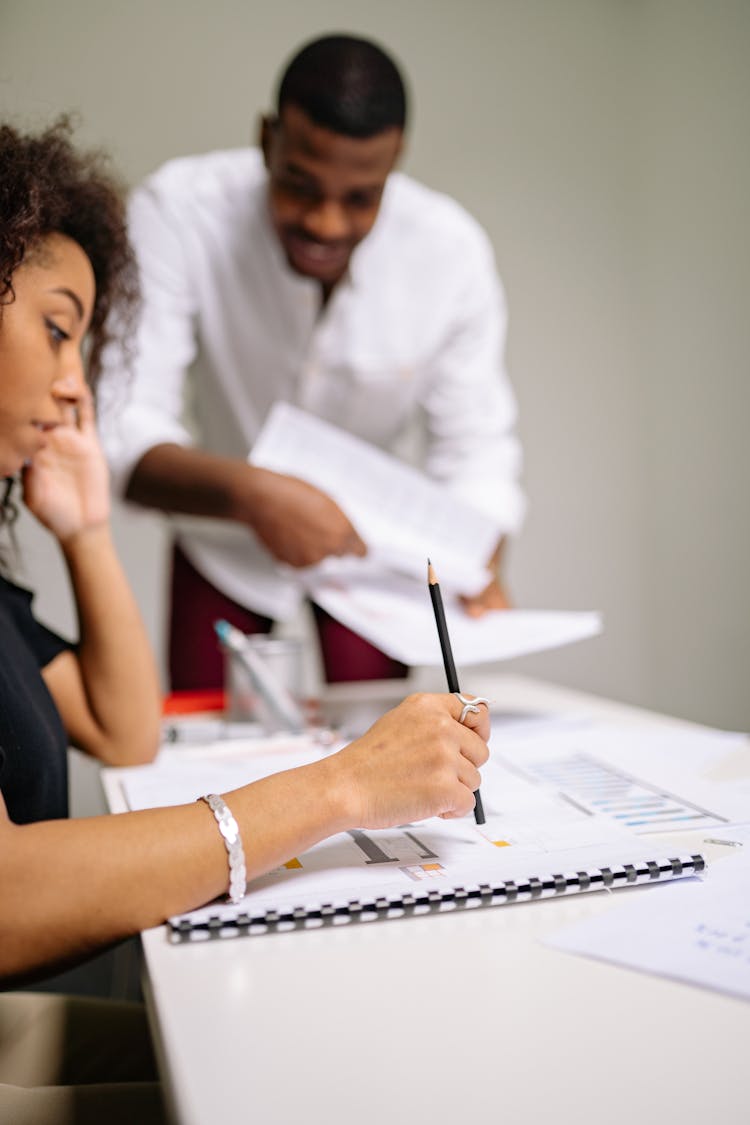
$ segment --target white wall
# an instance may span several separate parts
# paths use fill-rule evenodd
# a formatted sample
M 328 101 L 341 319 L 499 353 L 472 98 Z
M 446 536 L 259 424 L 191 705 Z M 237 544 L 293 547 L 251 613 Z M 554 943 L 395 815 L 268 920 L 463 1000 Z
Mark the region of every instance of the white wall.
M 641 91 L 639 144 L 634 162 L 640 173 L 635 195 L 639 223 L 638 322 L 643 328 L 639 354 L 648 486 L 643 561 L 648 577 L 646 608 L 651 620 L 648 651 L 649 700 L 669 710 L 748 727 L 750 706 L 750 344 L 750 4 L 737 0 L 732 3 L 664 3 L 644 6 L 649 18 L 640 42 L 636 88 Z
M 511 307 L 510 364 L 520 403 L 530 509 L 528 522 L 510 557 L 511 584 L 522 606 L 602 609 L 607 627 L 603 638 L 515 663 L 513 668 L 715 724 L 749 728 L 750 540 L 745 492 L 750 478 L 745 432 L 750 412 L 748 381 L 748 144 L 745 118 L 750 100 L 750 5 L 740 0 L 446 0 L 279 0 L 272 5 L 244 0 L 134 0 L 126 5 L 109 0 L 4 0 L 0 8 L 0 104 L 3 114 L 34 128 L 61 110 L 79 110 L 81 140 L 107 146 L 130 183 L 174 154 L 245 143 L 252 136 L 281 64 L 303 39 L 328 30 L 360 31 L 381 39 L 403 61 L 414 93 L 414 128 L 406 169 L 458 197 L 486 226 L 493 240 Z M 118 535 L 156 645 L 161 649 L 164 598 L 163 534 L 158 519 L 118 517 Z M 25 525 L 21 535 L 42 608 L 55 623 L 72 624 L 56 558 L 39 533 Z

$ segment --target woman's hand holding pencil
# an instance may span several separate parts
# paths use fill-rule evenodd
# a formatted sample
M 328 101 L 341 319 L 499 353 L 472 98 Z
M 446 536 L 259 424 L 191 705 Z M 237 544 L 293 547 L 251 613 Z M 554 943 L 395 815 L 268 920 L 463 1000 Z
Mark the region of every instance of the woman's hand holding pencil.
M 475 807 L 475 793 L 480 783 L 479 769 L 488 759 L 489 716 L 486 706 L 466 715 L 463 724 L 459 721 L 463 706 L 454 695 L 413 694 L 381 718 L 354 743 L 324 761 L 336 771 L 335 787 L 345 786 L 352 825 L 363 828 L 378 828 L 425 819 L 436 815 L 446 819 L 463 817 Z

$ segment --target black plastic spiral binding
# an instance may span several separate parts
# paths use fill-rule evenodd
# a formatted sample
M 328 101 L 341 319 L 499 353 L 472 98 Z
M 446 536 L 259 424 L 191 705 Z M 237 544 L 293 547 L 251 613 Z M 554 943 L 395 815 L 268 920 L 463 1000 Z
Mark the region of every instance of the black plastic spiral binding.
M 188 941 L 318 928 L 327 926 L 514 903 L 573 893 L 599 890 L 660 879 L 665 875 L 670 877 L 697 874 L 705 870 L 705 860 L 700 854 L 677 857 L 569 873 L 554 873 L 544 878 L 532 876 L 516 881 L 502 881 L 495 885 L 483 883 L 470 888 L 456 887 L 443 891 L 433 887 L 423 891 L 406 893 L 396 898 L 378 896 L 371 900 L 354 900 L 344 904 L 322 903 L 316 908 L 296 907 L 288 911 L 270 910 L 257 914 L 240 911 L 228 918 L 217 914 L 199 922 L 187 917 L 170 920 L 170 941 L 177 943 Z

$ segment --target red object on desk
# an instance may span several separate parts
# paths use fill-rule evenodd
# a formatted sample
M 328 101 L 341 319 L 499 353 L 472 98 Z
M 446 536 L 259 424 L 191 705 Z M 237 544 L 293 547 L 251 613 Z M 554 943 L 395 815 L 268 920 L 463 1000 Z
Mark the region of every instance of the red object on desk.
M 226 697 L 223 689 L 198 691 L 188 690 L 170 692 L 164 699 L 162 710 L 163 715 L 181 715 L 199 712 L 224 712 L 226 707 Z

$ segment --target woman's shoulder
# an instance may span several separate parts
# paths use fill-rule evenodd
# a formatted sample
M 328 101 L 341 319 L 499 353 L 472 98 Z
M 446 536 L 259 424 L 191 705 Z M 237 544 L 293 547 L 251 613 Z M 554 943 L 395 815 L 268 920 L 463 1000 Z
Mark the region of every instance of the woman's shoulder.
M 8 609 L 15 609 L 31 615 L 31 607 L 34 595 L 32 591 L 14 581 L 6 574 L 0 573 L 0 605 Z
M 32 650 L 40 666 L 44 665 L 60 652 L 73 647 L 68 641 L 38 621 L 33 610 L 34 592 L 19 584 L 6 575 L 0 574 L 0 619 L 5 640 L 5 647 L 8 652 L 21 644 Z

